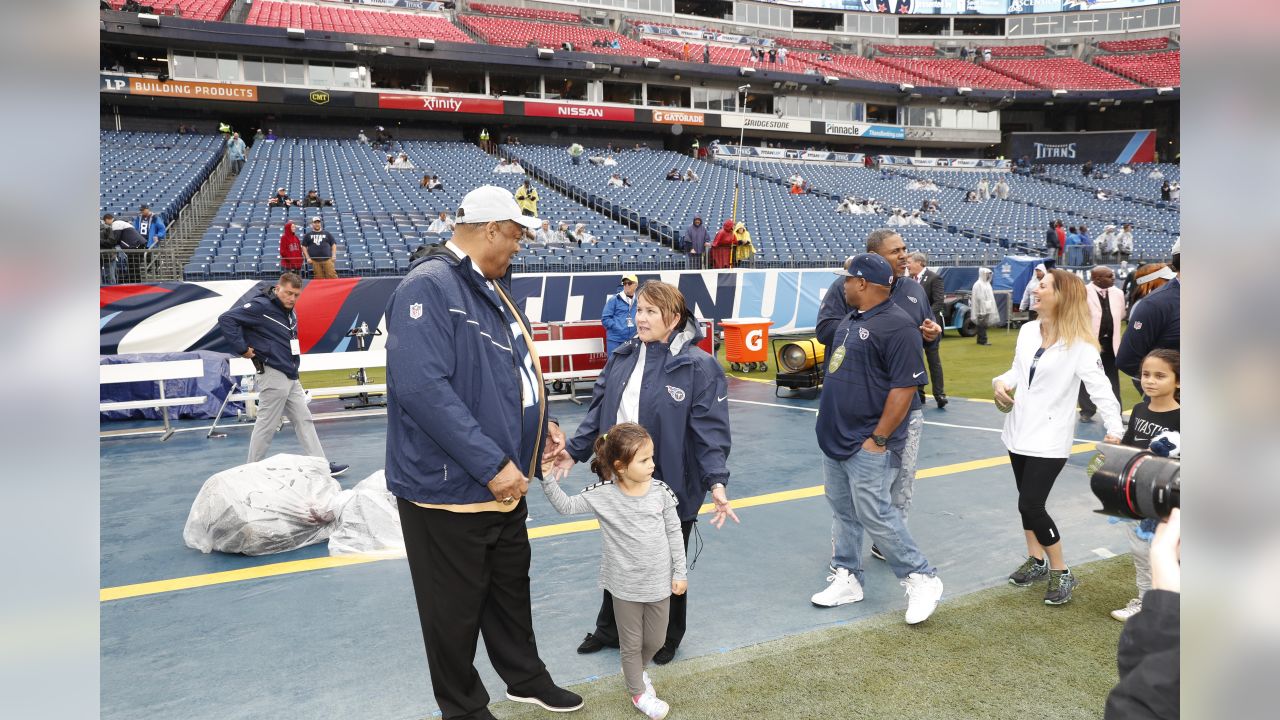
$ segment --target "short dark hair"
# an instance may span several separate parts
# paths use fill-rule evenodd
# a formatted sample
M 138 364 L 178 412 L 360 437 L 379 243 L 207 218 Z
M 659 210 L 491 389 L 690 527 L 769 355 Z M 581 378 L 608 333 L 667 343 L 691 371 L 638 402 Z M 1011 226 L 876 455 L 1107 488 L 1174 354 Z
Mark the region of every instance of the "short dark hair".
M 277 285 L 287 285 L 294 287 L 301 288 L 302 280 L 298 274 L 291 272 L 285 272 L 280 276 Z
M 881 228 L 871 232 L 867 237 L 866 246 L 866 251 L 872 253 L 878 253 L 880 249 L 883 245 L 890 237 L 900 235 L 898 232 L 890 228 Z
M 114 214 L 112 213 L 107 213 L 102 216 L 102 220 L 105 221 L 110 220 L 114 220 Z

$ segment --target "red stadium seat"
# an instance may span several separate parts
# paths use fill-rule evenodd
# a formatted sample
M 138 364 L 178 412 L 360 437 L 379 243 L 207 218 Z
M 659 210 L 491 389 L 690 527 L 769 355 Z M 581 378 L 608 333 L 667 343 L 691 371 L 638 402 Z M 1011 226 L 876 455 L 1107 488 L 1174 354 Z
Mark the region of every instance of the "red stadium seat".
M 1148 86 L 1157 87 L 1180 87 L 1180 50 L 1160 53 L 1130 55 L 1098 56 L 1094 58 L 1095 64 Z
M 875 61 L 919 76 L 934 82 L 930 84 L 942 87 L 968 87 L 978 89 L 1016 90 L 1031 90 L 1035 87 L 1019 80 L 987 69 L 981 65 L 956 59 L 911 59 L 881 57 Z
M 832 49 L 831 44 L 825 41 L 815 40 L 780 37 L 775 37 L 774 41 L 779 44 L 790 48 L 821 51 L 828 51 Z
M 822 71 L 841 77 L 892 84 L 909 83 L 916 85 L 932 84 L 927 79 L 911 72 L 859 56 L 835 55 L 829 60 L 820 60 L 818 55 L 810 53 L 797 53 L 787 59 L 795 58 L 814 65 Z
M 937 55 L 936 47 L 929 45 L 876 45 L 875 47 L 878 52 L 888 55 L 907 57 L 933 57 Z
M 542 47 L 557 49 L 565 42 L 573 43 L 574 51 L 642 57 L 655 54 L 653 50 L 634 40 L 611 31 L 587 27 L 523 21 L 483 16 L 464 16 L 459 19 L 463 25 L 470 29 L 490 44 L 512 47 L 524 47 L 533 39 Z M 590 46 L 593 40 L 617 41 L 619 48 Z
M 1044 89 L 1080 90 L 1108 90 L 1135 89 L 1139 87 L 1128 80 L 1072 58 L 1052 58 L 1032 60 L 1019 60 L 1005 59 L 982 63 L 984 67 Z
M 181 17 L 195 20 L 212 21 L 217 21 L 221 20 L 235 0 L 149 0 L 143 4 L 152 6 L 157 13 L 171 16 L 175 7 L 179 8 Z M 123 6 L 125 0 L 111 0 L 111 6 L 118 10 Z
M 1164 37 L 1114 41 L 1105 41 L 1097 43 L 1099 49 L 1110 52 L 1127 52 L 1161 50 L 1166 49 L 1169 44 L 1169 39 Z
M 559 22 L 579 23 L 581 19 L 579 15 L 567 12 L 482 3 L 471 2 L 468 7 L 471 11 L 487 15 L 512 17 Z
M 814 64 L 804 59 L 808 54 L 788 52 L 785 62 L 780 60 L 771 64 L 767 59 L 752 61 L 749 47 L 744 45 L 732 46 L 712 44 L 710 48 L 710 64 L 737 67 L 757 67 L 797 73 L 802 73 Z M 684 41 L 649 38 L 643 40 L 644 44 L 676 57 L 682 57 Z M 690 62 L 698 62 L 702 60 L 704 42 L 690 41 Z
M 443 17 L 416 13 L 389 12 L 380 10 L 351 9 L 340 7 L 326 7 L 280 2 L 260 1 L 253 4 L 246 23 L 253 25 L 299 28 L 358 34 L 435 39 L 442 41 L 465 43 L 474 42 L 470 37 Z
M 1003 58 L 1014 57 L 1043 57 L 1046 53 L 1046 48 L 1042 45 L 1020 45 L 1016 46 L 994 46 L 989 48 L 991 52 L 992 57 L 999 57 Z

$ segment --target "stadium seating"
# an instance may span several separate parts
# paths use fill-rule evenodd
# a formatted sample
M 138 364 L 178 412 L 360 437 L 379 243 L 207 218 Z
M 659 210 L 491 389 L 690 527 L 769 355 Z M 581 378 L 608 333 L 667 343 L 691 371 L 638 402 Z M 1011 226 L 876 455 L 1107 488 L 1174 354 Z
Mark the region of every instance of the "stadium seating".
M 1119 173 L 1120 165 L 1110 164 L 1096 164 L 1092 178 L 1083 178 L 1080 165 L 1045 165 L 1046 174 L 1055 182 L 1093 191 L 1100 189 L 1113 191 L 1123 200 L 1126 196 L 1153 203 L 1160 202 L 1160 190 L 1164 179 L 1173 182 L 1180 181 L 1180 165 L 1162 163 L 1158 164 L 1137 164 L 1130 167 L 1135 172 L 1127 174 Z M 1153 170 L 1158 170 L 1163 177 L 1148 177 Z
M 789 56 L 789 60 L 794 59 L 814 65 L 826 73 L 842 77 L 885 83 L 910 83 L 914 85 L 924 85 L 933 83 L 922 76 L 873 60 L 851 55 L 832 55 L 830 60 L 821 60 L 818 54 L 798 52 Z
M 641 57 L 653 55 L 653 51 L 636 41 L 612 31 L 586 27 L 523 21 L 483 16 L 461 16 L 460 22 L 490 44 L 512 47 L 524 47 L 532 40 L 538 42 L 540 46 L 558 50 L 565 41 L 571 43 L 576 51 Z M 599 39 L 606 42 L 617 41 L 619 47 L 592 47 L 591 42 Z
M 933 57 L 937 55 L 936 47 L 929 45 L 876 45 L 875 48 L 879 53 L 886 55 L 910 57 Z
M 147 0 L 143 5 L 150 5 L 158 14 L 173 15 L 175 7 L 179 9 L 181 17 L 195 20 L 214 21 L 221 20 L 235 0 Z M 122 8 L 125 0 L 111 0 L 111 6 L 118 10 Z
M 1046 55 L 1046 48 L 1042 45 L 1020 45 L 1016 46 L 993 46 L 988 48 L 991 52 L 993 58 L 1001 58 L 1040 57 Z
M 389 12 L 380 10 L 310 5 L 283 2 L 262 1 L 253 3 L 246 24 L 279 27 L 288 27 L 358 34 L 419 38 L 430 38 L 441 41 L 471 43 L 472 39 L 443 17 L 414 13 Z
M 789 48 L 819 51 L 827 51 L 832 49 L 831 44 L 825 41 L 782 37 L 776 37 L 772 39 L 778 44 Z
M 1033 60 L 1015 60 L 1011 59 L 993 60 L 983 66 L 1040 88 L 1070 90 L 1114 90 L 1137 89 L 1137 85 L 1125 79 L 1072 58 L 1052 58 Z
M 1180 87 L 1180 50 L 1162 53 L 1100 56 L 1094 58 L 1094 63 L 1115 73 L 1152 87 Z
M 100 131 L 100 215 L 110 211 L 122 220 L 137 215 L 140 204 L 146 203 L 167 222 L 171 222 L 199 188 L 222 157 L 223 137 L 214 135 L 184 135 L 166 133 Z
M 877 58 L 877 62 L 926 78 L 933 84 L 945 87 L 961 86 L 982 89 L 1013 90 L 1034 90 L 1033 86 L 1008 76 L 986 69 L 983 65 L 955 59 L 910 59 L 891 57 Z
M 813 65 L 798 58 L 799 53 L 788 52 L 785 61 L 780 59 L 771 63 L 768 58 L 752 61 L 750 47 L 742 45 L 728 46 L 716 44 L 710 44 L 709 48 L 711 64 L 735 67 L 752 66 L 797 73 L 803 73 Z M 643 40 L 644 44 L 676 57 L 682 57 L 682 47 L 685 41 L 677 40 L 654 39 L 650 37 Z M 700 61 L 702 56 L 702 45 L 691 44 L 690 57 L 691 61 Z
M 582 20 L 579 15 L 567 12 L 473 2 L 468 4 L 468 9 L 473 12 L 494 16 L 501 16 L 560 22 L 578 23 Z
M 1112 41 L 1105 41 L 1097 43 L 1099 49 L 1110 52 L 1126 52 L 1160 50 L 1166 49 L 1169 44 L 1169 39 L 1165 37 L 1156 37 L 1143 39 Z

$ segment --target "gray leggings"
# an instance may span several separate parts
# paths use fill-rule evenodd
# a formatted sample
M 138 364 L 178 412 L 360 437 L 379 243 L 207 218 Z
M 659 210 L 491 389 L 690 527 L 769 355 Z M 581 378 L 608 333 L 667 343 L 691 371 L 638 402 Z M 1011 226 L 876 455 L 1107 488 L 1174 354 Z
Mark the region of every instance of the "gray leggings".
M 633 697 L 644 693 L 643 673 L 645 668 L 665 642 L 670 606 L 670 596 L 658 602 L 635 602 L 623 600 L 613 596 L 614 613 L 617 627 L 622 668 L 628 691 Z

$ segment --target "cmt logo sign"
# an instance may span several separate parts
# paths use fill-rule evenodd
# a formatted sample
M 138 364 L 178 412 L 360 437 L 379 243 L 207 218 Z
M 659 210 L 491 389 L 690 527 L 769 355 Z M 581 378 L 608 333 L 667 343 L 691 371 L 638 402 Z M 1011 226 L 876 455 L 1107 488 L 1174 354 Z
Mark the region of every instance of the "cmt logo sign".
M 1054 144 L 1034 143 L 1035 153 L 1035 159 L 1075 159 L 1077 156 L 1077 143 L 1059 144 Z
M 314 90 L 309 95 L 309 99 L 311 103 L 319 105 L 327 104 L 330 100 L 330 94 L 323 90 Z

